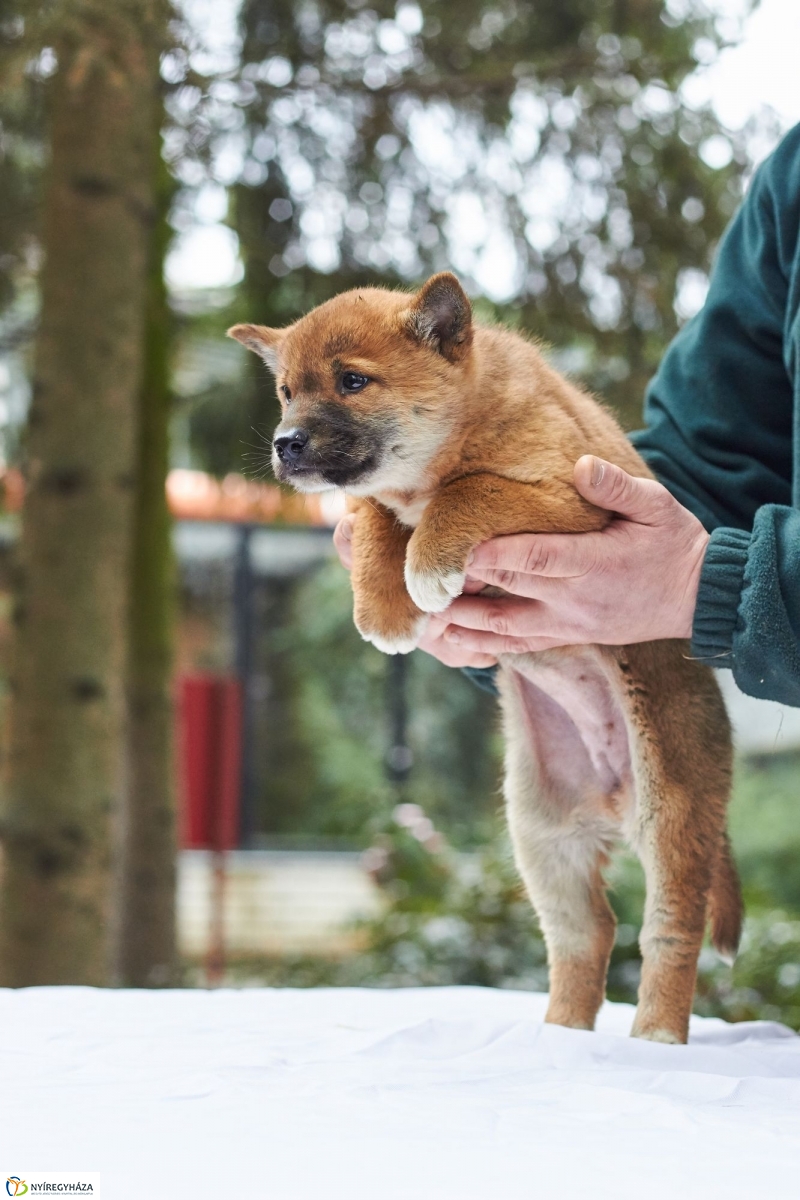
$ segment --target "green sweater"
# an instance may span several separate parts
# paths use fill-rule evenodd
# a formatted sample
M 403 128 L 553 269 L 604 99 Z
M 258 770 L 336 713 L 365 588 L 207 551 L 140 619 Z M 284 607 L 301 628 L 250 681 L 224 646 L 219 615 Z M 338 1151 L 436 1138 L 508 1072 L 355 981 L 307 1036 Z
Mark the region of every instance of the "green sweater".
M 712 666 L 730 668 L 739 687 L 749 694 L 800 707 L 800 124 L 790 132 L 756 174 L 741 207 L 721 241 L 705 305 L 672 342 L 646 395 L 646 427 L 631 439 L 662 482 L 712 533 L 702 570 L 692 637 L 692 653 Z M 477 684 L 491 687 L 491 671 L 469 671 Z

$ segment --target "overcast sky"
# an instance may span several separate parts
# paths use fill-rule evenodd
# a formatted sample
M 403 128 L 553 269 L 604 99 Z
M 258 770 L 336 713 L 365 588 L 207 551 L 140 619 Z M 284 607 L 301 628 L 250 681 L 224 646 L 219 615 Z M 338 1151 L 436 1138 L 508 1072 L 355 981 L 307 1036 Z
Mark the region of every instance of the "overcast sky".
M 710 99 L 722 122 L 732 129 L 740 129 L 754 113 L 768 104 L 777 114 L 784 131 L 800 120 L 800 70 L 797 63 L 800 44 L 800 0 L 764 0 L 745 24 L 743 37 L 738 45 L 725 51 L 714 64 L 697 72 L 686 89 L 693 103 Z M 198 225 L 180 236 L 166 266 L 170 285 L 178 289 L 225 286 L 234 282 L 241 276 L 235 235 L 220 223 L 224 213 L 221 197 L 210 194 L 198 215 Z M 235 52 L 235 28 L 236 0 L 186 0 L 185 8 L 216 61 L 223 62 Z M 710 6 L 724 18 L 734 18 L 742 11 L 742 0 L 707 0 Z M 760 157 L 769 152 L 772 146 L 759 143 L 755 150 Z M 685 0 L 670 0 L 671 6 L 678 11 Z

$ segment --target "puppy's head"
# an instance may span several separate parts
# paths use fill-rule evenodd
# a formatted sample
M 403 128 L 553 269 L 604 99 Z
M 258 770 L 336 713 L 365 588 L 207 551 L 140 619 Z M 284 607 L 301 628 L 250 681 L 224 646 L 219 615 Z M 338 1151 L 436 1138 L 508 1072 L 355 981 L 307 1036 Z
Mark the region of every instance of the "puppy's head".
M 283 416 L 274 434 L 272 460 L 276 477 L 308 493 L 338 485 L 359 496 L 383 490 L 415 490 L 459 417 L 472 339 L 470 303 L 454 274 L 433 275 L 415 296 L 369 288 L 351 291 L 331 299 L 285 329 L 237 324 L 228 334 L 262 357 L 274 373 Z

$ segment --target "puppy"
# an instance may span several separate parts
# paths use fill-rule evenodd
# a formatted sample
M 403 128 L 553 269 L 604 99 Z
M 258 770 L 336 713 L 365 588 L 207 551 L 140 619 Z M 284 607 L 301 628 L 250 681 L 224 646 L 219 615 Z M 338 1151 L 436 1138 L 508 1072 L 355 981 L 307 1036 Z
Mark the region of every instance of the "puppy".
M 474 325 L 469 300 L 452 273 L 436 274 L 414 295 L 371 288 L 336 296 L 284 330 L 238 324 L 229 333 L 264 359 L 276 375 L 283 416 L 272 443 L 276 477 L 307 493 L 338 486 L 362 501 L 354 532 L 352 578 L 355 622 L 362 636 L 387 653 L 408 653 L 416 645 L 430 614 L 443 611 L 462 590 L 469 551 L 492 536 L 529 532 L 578 532 L 602 529 L 611 518 L 579 496 L 572 483 L 574 462 L 585 452 L 597 455 L 640 477 L 651 475 L 608 411 L 553 370 L 533 344 L 513 332 Z M 591 1030 L 603 998 L 616 921 L 606 898 L 603 871 L 611 846 L 623 837 L 641 858 L 648 894 L 641 937 L 643 968 L 633 1035 L 672 1044 L 686 1041 L 699 952 L 707 920 L 716 950 L 732 960 L 740 937 L 741 899 L 725 828 L 732 758 L 729 722 L 712 670 L 690 659 L 684 641 L 661 641 L 621 647 L 584 646 L 502 657 L 498 678 L 506 739 L 505 795 L 515 857 L 546 939 L 550 973 L 549 1022 Z

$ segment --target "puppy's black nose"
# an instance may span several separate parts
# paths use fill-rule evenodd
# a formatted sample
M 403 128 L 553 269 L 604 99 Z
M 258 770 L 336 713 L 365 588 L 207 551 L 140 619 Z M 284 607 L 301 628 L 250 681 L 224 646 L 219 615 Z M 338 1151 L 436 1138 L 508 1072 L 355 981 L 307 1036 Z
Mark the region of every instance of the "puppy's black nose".
M 303 429 L 295 429 L 286 434 L 275 438 L 273 444 L 276 452 L 280 460 L 286 462 L 297 462 L 302 456 L 310 437 Z

